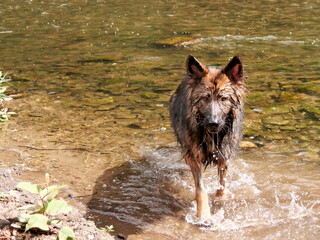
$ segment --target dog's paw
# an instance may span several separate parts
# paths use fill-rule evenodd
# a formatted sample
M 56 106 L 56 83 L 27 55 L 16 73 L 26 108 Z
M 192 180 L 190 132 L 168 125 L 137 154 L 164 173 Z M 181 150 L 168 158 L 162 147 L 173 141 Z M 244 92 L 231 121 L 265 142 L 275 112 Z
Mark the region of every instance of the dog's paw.
M 232 194 L 228 191 L 224 189 L 218 189 L 215 195 L 215 197 L 214 201 L 217 202 L 223 203 L 226 200 L 232 198 Z

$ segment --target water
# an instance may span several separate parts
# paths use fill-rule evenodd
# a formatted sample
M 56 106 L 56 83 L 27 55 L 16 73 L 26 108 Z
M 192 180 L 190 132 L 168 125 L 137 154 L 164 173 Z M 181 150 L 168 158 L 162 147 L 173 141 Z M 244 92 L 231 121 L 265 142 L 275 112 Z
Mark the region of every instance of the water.
M 118 168 L 106 171 L 104 175 L 98 179 L 94 195 L 89 204 L 94 216 L 101 221 L 109 221 L 115 219 L 116 228 L 120 228 L 122 232 L 127 234 L 141 232 L 155 234 L 153 239 L 160 239 L 164 236 L 170 236 L 170 239 L 203 239 L 219 237 L 225 239 L 316 239 L 319 233 L 319 224 L 320 192 L 318 186 L 320 179 L 317 173 L 318 165 L 314 163 L 302 164 L 290 159 L 285 155 L 278 155 L 268 152 L 262 152 L 248 151 L 242 152 L 241 157 L 232 162 L 227 183 L 227 198 L 223 200 L 218 200 L 213 197 L 218 185 L 216 170 L 211 168 L 206 171 L 205 184 L 211 198 L 212 217 L 209 221 L 203 222 L 195 217 L 196 211 L 196 204 L 193 199 L 194 193 L 192 176 L 179 153 L 179 148 L 167 146 L 156 150 L 150 149 L 143 153 L 145 159 L 141 161 L 132 161 Z M 269 171 L 261 171 L 265 168 Z M 121 227 L 124 222 L 125 228 Z M 193 228 L 190 224 L 197 227 Z
M 88 214 L 100 226 L 115 224 L 116 231 L 128 234 L 140 232 L 140 240 L 151 235 L 171 239 L 200 239 L 222 237 L 228 239 L 315 239 L 319 232 L 319 104 L 320 86 L 319 30 L 320 2 L 316 0 L 300 1 L 268 1 L 256 3 L 223 1 L 180 2 L 154 1 L 125 2 L 121 1 L 15 1 L 5 0 L 0 3 L 0 69 L 13 77 L 9 93 L 16 95 L 9 107 L 19 114 L 2 128 L 2 149 L 14 149 L 19 155 L 18 162 L 36 170 L 24 176 L 40 177 L 46 171 L 81 194 L 91 196 L 80 199 L 92 210 Z M 232 163 L 228 183 L 229 197 L 223 202 L 216 202 L 212 196 L 212 225 L 201 227 L 194 217 L 193 185 L 190 172 L 181 157 L 170 127 L 168 112 L 168 99 L 185 74 L 184 62 L 188 54 L 192 54 L 210 65 L 221 67 L 234 55 L 242 56 L 250 92 L 246 104 L 244 140 L 254 143 L 258 148 L 243 151 Z M 206 184 L 211 196 L 217 187 L 216 168 L 206 172 Z M 13 156 L 2 160 L 14 165 Z M 8 150 L 0 155 L 6 158 Z

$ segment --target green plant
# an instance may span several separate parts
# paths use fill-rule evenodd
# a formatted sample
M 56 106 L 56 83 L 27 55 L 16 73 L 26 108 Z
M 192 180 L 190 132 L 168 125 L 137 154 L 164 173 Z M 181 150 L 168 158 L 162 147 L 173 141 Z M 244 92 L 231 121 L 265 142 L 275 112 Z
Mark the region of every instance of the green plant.
M 102 227 L 101 229 L 103 232 L 107 232 L 108 233 L 116 231 L 114 230 L 114 226 L 112 225 L 109 226 L 104 227 L 106 228 Z
M 65 214 L 69 212 L 71 208 L 66 201 L 56 199 L 60 189 L 65 188 L 65 185 L 61 186 L 57 185 L 49 186 L 50 177 L 48 173 L 45 176 L 45 187 L 40 186 L 42 185 L 33 184 L 29 182 L 22 182 L 18 183 L 17 188 L 27 191 L 38 196 L 39 201 L 34 204 L 26 205 L 18 209 L 27 211 L 27 213 L 20 214 L 18 217 L 19 222 L 15 224 L 24 228 L 25 232 L 33 228 L 37 228 L 46 231 L 50 231 L 54 232 L 53 229 L 58 227 L 58 225 L 62 220 L 57 216 L 60 214 Z M 75 239 L 75 235 L 72 229 L 63 225 L 60 229 L 58 235 L 59 239 L 63 240 L 68 239 Z
M 6 101 L 11 100 L 11 98 L 5 95 L 4 92 L 7 90 L 8 86 L 3 86 L 3 83 L 9 83 L 7 82 L 11 80 L 5 76 L 7 75 L 5 73 L 4 76 L 1 70 L 0 73 L 0 122 L 8 121 L 10 115 L 16 114 L 13 112 L 8 112 L 8 109 L 4 108 L 3 107 L 3 102 Z

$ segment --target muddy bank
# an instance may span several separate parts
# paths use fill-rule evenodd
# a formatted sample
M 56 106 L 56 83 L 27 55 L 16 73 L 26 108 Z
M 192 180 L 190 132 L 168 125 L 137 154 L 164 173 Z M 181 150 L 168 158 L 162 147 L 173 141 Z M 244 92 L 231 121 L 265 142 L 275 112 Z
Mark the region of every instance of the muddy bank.
M 56 235 L 33 234 L 20 232 L 16 229 L 9 227 L 11 223 L 15 222 L 19 212 L 18 208 L 27 204 L 37 202 L 33 194 L 28 193 L 17 190 L 15 187 L 19 181 L 17 177 L 22 169 L 18 166 L 12 168 L 8 168 L 4 165 L 0 165 L 0 192 L 1 196 L 0 201 L 0 239 L 39 239 L 43 240 L 48 239 L 56 239 Z M 85 208 L 83 205 L 73 202 L 72 211 L 62 218 L 62 225 L 71 227 L 74 231 L 76 235 L 76 239 L 99 239 L 110 240 L 115 239 L 107 233 L 102 231 L 96 227 L 94 222 L 85 219 Z M 65 191 L 64 194 L 72 195 L 66 191 Z

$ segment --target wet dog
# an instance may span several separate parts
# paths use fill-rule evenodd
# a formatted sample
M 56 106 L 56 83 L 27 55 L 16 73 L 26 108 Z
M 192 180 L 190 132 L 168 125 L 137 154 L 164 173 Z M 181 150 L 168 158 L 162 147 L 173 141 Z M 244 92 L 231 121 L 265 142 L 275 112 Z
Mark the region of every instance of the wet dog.
M 197 207 L 197 217 L 204 219 L 210 217 L 210 210 L 208 196 L 202 180 L 202 174 L 209 164 L 217 165 L 220 186 L 215 196 L 223 196 L 225 187 L 225 181 L 228 163 L 238 147 L 242 135 L 242 131 L 244 108 L 244 100 L 247 90 L 245 82 L 243 64 L 239 57 L 235 56 L 223 69 L 219 69 L 208 67 L 193 56 L 188 56 L 186 63 L 187 75 L 170 99 L 170 111 L 171 123 L 176 137 L 182 148 L 182 153 L 191 170 L 195 184 Z

